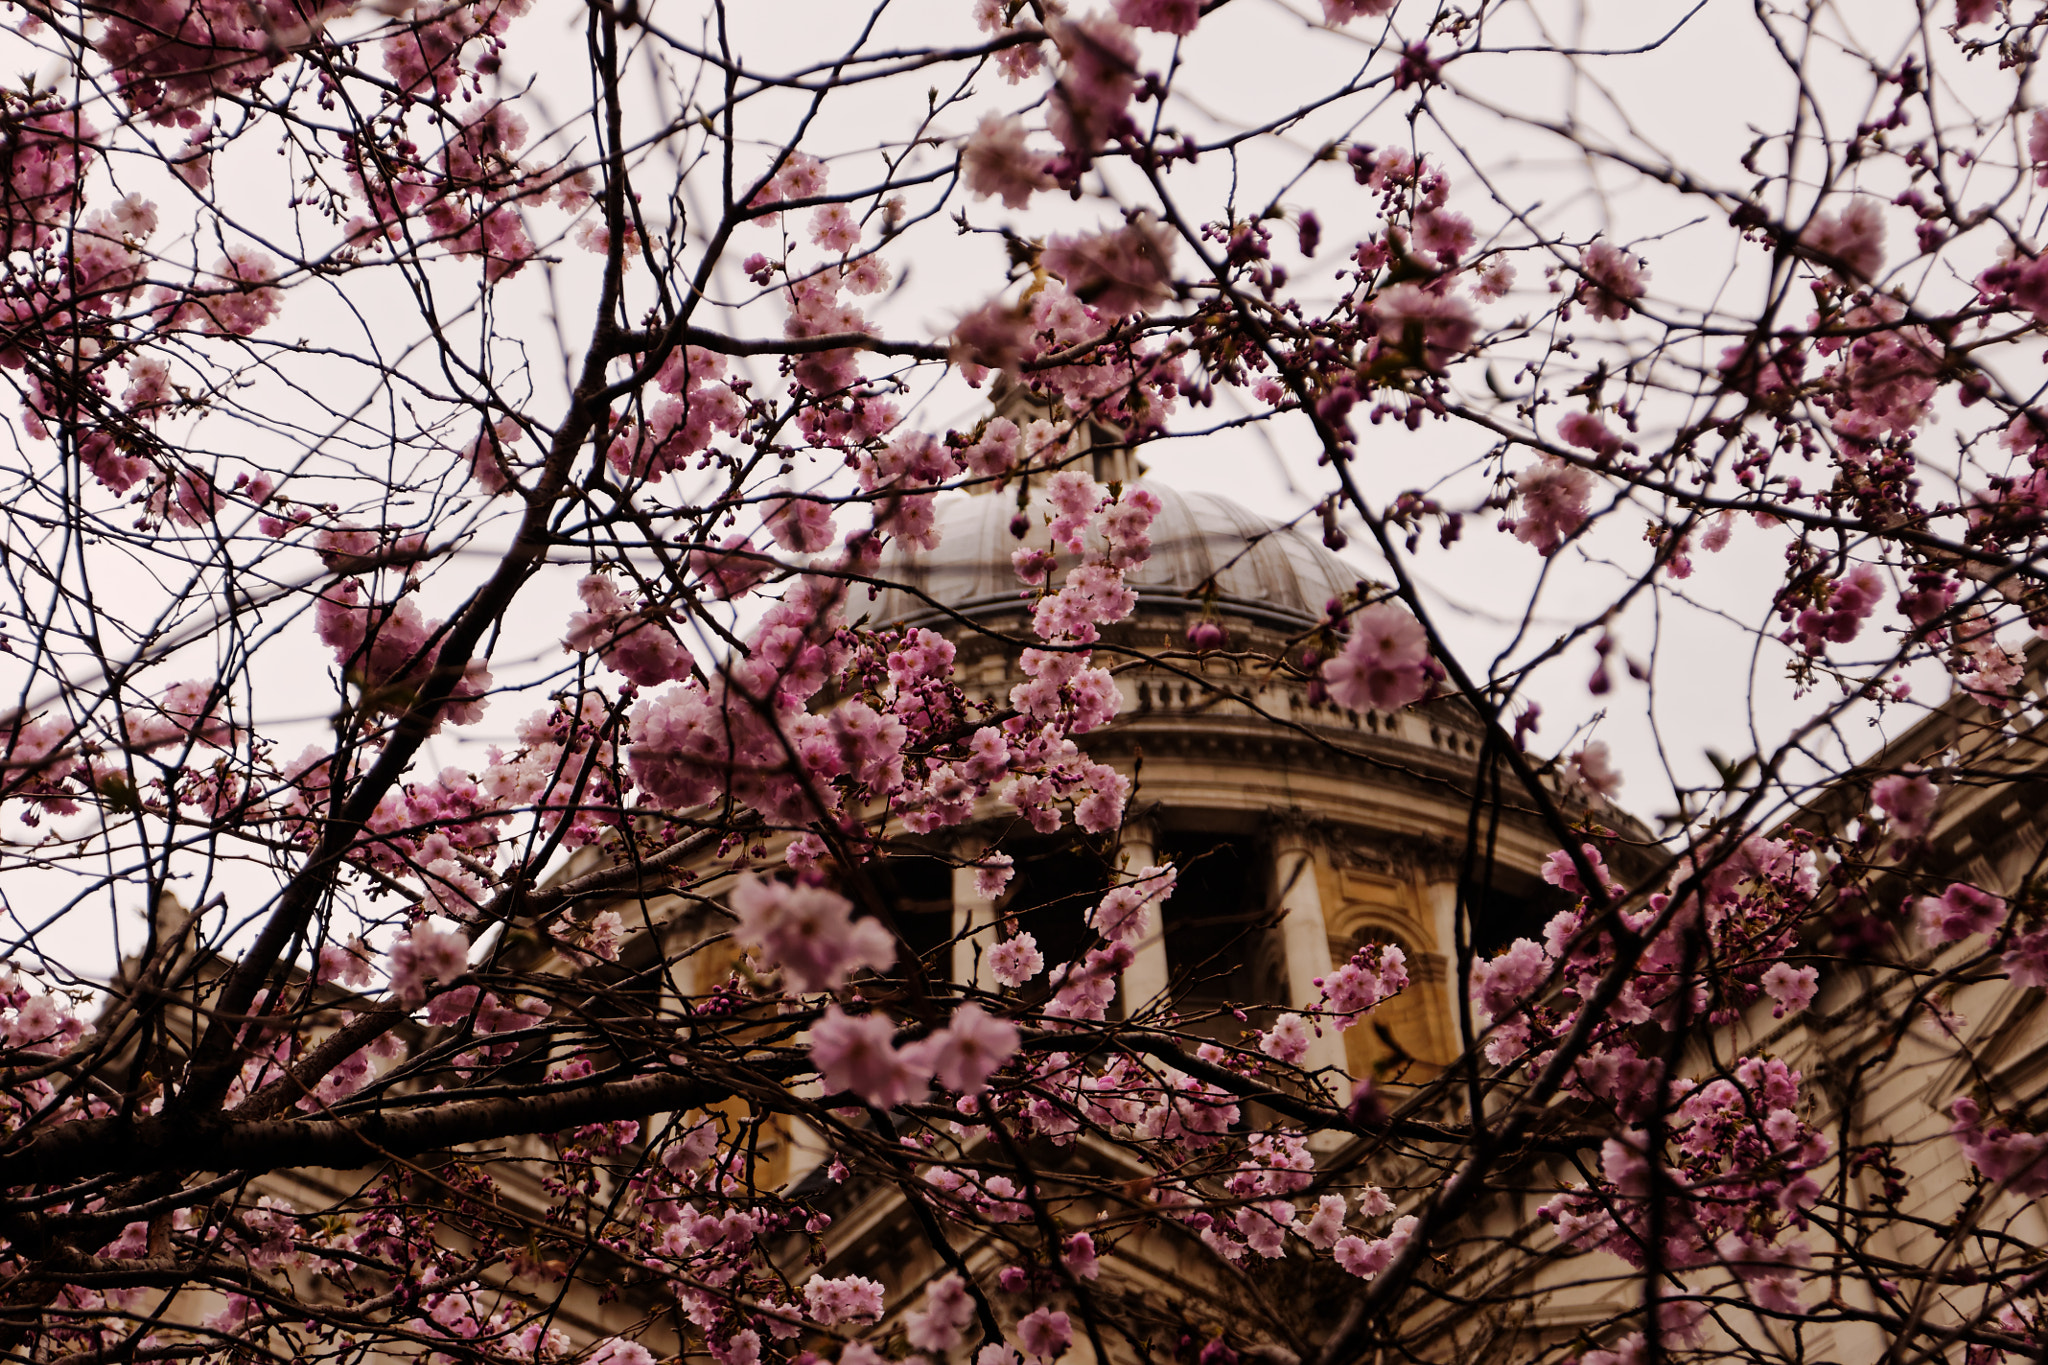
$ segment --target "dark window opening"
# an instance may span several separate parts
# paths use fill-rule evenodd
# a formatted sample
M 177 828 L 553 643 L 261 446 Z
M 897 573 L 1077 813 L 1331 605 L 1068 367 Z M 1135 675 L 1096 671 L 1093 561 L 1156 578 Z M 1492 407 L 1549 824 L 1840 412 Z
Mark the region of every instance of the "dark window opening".
M 1251 839 L 1180 833 L 1163 838 L 1159 851 L 1179 868 L 1176 888 L 1164 907 L 1165 939 L 1173 996 L 1184 1010 L 1214 1008 L 1224 1003 L 1270 1002 L 1271 995 L 1261 993 L 1266 941 L 1273 914 L 1266 889 L 1265 860 Z
M 899 964 L 893 975 L 902 975 L 904 956 L 916 956 L 929 972 L 947 973 L 951 964 L 943 960 L 954 933 L 954 912 L 952 898 L 953 867 L 941 858 L 912 856 L 886 859 L 865 865 L 862 869 L 873 895 L 886 907 L 899 939 Z M 855 893 L 856 915 L 865 913 L 863 895 Z
M 1538 895 L 1519 895 L 1496 886 L 1474 888 L 1467 909 L 1469 916 L 1469 932 L 1475 960 L 1485 960 L 1496 955 L 1517 939 L 1526 937 L 1541 943 L 1545 925 L 1559 911 L 1569 907 L 1570 899 L 1564 892 L 1545 886 Z
M 619 910 L 624 921 L 623 940 L 616 961 L 592 972 L 590 977 L 604 982 L 610 999 L 616 1004 L 620 1013 L 630 1015 L 653 1015 L 659 1013 L 663 994 L 670 983 L 663 951 L 664 934 L 647 924 L 644 913 L 638 905 L 629 905 Z
M 1101 856 L 1085 846 L 1026 843 L 1009 848 L 1016 865 L 1007 897 L 998 905 L 1001 913 L 1016 920 L 1018 930 L 1032 934 L 1048 969 L 1079 959 L 1098 940 L 1085 919 L 1105 893 L 1109 884 L 1109 872 Z

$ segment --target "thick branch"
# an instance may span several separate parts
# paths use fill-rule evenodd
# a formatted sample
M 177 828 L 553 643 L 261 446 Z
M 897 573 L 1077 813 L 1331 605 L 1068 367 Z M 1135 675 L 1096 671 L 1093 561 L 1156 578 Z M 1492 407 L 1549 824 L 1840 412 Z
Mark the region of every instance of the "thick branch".
M 115 1119 L 84 1120 L 48 1128 L 17 1154 L 0 1161 L 0 1186 L 14 1189 L 74 1179 L 87 1174 L 141 1174 L 165 1171 L 239 1171 L 252 1174 L 284 1168 L 355 1168 L 379 1157 L 409 1157 L 468 1144 L 707 1105 L 731 1096 L 733 1088 L 699 1069 L 638 1076 L 547 1093 L 514 1095 L 334 1119 L 220 1120 L 209 1122 L 159 1115 L 132 1122 Z

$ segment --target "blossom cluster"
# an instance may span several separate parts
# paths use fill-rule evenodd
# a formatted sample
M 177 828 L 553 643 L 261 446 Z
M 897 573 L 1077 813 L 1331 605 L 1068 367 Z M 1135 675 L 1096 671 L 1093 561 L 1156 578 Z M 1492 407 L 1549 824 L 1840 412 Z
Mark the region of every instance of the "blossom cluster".
M 837 61 L 762 80 L 721 30 L 716 60 L 636 3 L 591 7 L 592 119 L 563 120 L 505 64 L 528 1 L 115 0 L 77 24 L 38 4 L 9 23 L 65 71 L 0 95 L 0 362 L 17 397 L 25 499 L 5 544 L 23 629 L 0 638 L 18 708 L 0 719 L 0 799 L 34 835 L 5 841 L 24 932 L 0 987 L 7 1158 L 22 1169 L 134 1132 L 107 1169 L 23 1182 L 0 1269 L 24 1359 L 374 1353 L 503 1365 L 654 1365 L 637 1340 L 576 1341 L 528 1291 L 605 1265 L 720 1365 L 976 1354 L 977 1365 L 1057 1360 L 1095 1323 L 1088 1286 L 1162 1227 L 1242 1274 L 1309 1254 L 1380 1293 L 1442 1225 L 1383 1171 L 1326 1169 L 1314 1128 L 1433 1151 L 1455 1106 L 1389 1115 L 1322 1050 L 1435 964 L 1371 943 L 1278 1004 L 1232 1000 L 1199 1021 L 1125 991 L 1185 870 L 1115 854 L 1138 774 L 1101 760 L 1122 699 L 1160 497 L 1139 482 L 1101 483 L 1083 461 L 1258 426 L 1319 461 L 1325 545 L 1364 524 L 1399 585 L 1347 588 L 1265 661 L 1211 579 L 1187 592 L 1194 678 L 1288 678 L 1390 746 L 1430 727 L 1382 719 L 1424 701 L 1502 715 L 1543 665 L 1513 652 L 1460 701 L 1455 641 L 1414 572 L 1425 522 L 1452 552 L 1469 516 L 1541 587 L 1610 559 L 1653 596 L 1744 532 L 1772 542 L 1756 640 L 1857 702 L 1906 704 L 1903 665 L 1930 664 L 2018 738 L 2048 519 L 2048 420 L 2008 363 L 2048 322 L 2039 217 L 1960 186 L 2048 187 L 2048 121 L 2017 87 L 1982 143 L 1919 136 L 1917 97 L 1958 84 L 1922 51 L 1871 63 L 1876 101 L 1855 133 L 1759 134 L 1753 191 L 1669 173 L 1774 281 L 1767 313 L 1693 304 L 1663 236 L 1514 209 L 1428 131 L 1490 40 L 1482 26 L 1380 0 L 1319 0 L 1366 66 L 1338 97 L 1402 102 L 1410 124 L 1350 123 L 1263 203 L 1237 161 L 1300 113 L 1242 137 L 1184 130 L 1183 70 L 1236 14 L 1188 0 L 963 4 L 980 42 Z M 1539 1107 L 1587 1169 L 1542 1209 L 1559 1238 L 1781 1317 L 1814 1311 L 1808 1257 L 1854 1202 L 1822 1203 L 1830 1144 L 1790 1047 L 1843 993 L 1821 964 L 1836 952 L 1925 981 L 1900 1029 L 1959 1035 L 1962 990 L 2048 989 L 2039 889 L 1925 865 L 1944 791 L 1985 769 L 1892 767 L 1841 837 L 1749 834 L 1738 771 L 1711 805 L 1680 792 L 1667 878 L 1636 888 L 1602 859 L 1620 777 L 1607 743 L 1582 738 L 1499 809 L 1574 844 L 1541 870 L 1568 908 L 1471 969 L 1481 1068 L 1460 1069 L 1474 1170 Z M 588 1114 L 520 1133 L 520 1217 L 488 1163 L 391 1161 L 319 1215 L 194 1174 L 191 1134 L 388 1137 L 596 1097 Z M 881 1174 L 932 1213 L 1001 1236 L 1005 1265 L 939 1274 L 911 1305 L 826 1255 L 830 1216 L 762 1164 L 815 1138 L 834 1150 L 815 1180 Z M 943 498 L 1014 498 L 1016 638 L 965 666 L 966 636 L 867 612 L 898 567 L 941 550 Z M 150 926 L 91 1005 L 46 948 L 35 876 L 76 872 Z M 1934 1127 L 1993 1197 L 2048 1194 L 2043 1135 L 1980 1069 Z M 974 881 L 976 910 L 935 953 L 865 891 L 872 864 L 910 847 Z M 1006 262 L 921 336 L 896 336 L 926 223 Z M 1960 0 L 1939 14 L 1979 81 L 2029 69 L 2037 42 L 2019 5 Z M 1073 831 L 1108 880 L 1053 918 L 1003 908 L 1040 842 Z M 1380 502 L 1381 445 L 1438 426 L 1482 432 L 1486 452 Z M 302 377 L 331 348 L 304 295 L 327 289 L 362 315 L 374 401 Z M 848 95 L 912 81 L 915 133 L 824 155 Z M 533 384 L 517 300 L 545 287 L 560 318 L 593 305 L 559 383 Z M 651 49 L 718 74 L 649 124 L 628 80 Z M 1614 690 L 1620 595 L 1558 637 L 1600 655 L 1590 692 Z M 278 639 L 333 695 L 284 705 L 249 652 Z M 1973 1365 L 2040 1330 L 2019 1300 L 1981 1314 Z M 271 129 L 290 200 L 245 213 L 249 159 Z M 420 310 L 421 346 L 387 345 L 377 277 Z M 1003 409 L 938 429 L 954 375 Z M 1699 1345 L 1703 1309 L 1648 1309 L 1664 1344 Z M 170 1264 L 213 1295 L 200 1310 L 151 1298 Z M 749 121 L 799 92 L 818 100 L 794 132 Z M 1583 1351 L 1585 1365 L 1657 1355 L 1640 1335 Z M 1229 198 L 1202 204 L 1195 163 L 1231 168 Z M 1518 763 L 1534 705 L 1484 751 Z M 537 579 L 576 604 L 533 629 Z M 1233 1365 L 1233 1348 L 1187 1338 L 1182 1358 Z M 1335 743 L 1327 711 L 1293 721 L 1301 739 Z

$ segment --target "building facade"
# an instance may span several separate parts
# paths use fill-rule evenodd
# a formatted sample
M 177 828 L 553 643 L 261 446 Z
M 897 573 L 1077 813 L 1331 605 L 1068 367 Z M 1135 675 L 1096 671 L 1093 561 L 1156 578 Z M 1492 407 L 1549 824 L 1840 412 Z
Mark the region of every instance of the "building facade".
M 1319 1034 L 1301 1064 L 1341 1101 L 1354 1079 L 1371 1081 L 1377 1106 L 1427 1122 L 1456 1116 L 1472 1015 L 1459 998 L 1459 956 L 1482 961 L 1569 903 L 1541 875 L 1558 842 L 1539 814 L 1484 780 L 1484 732 L 1461 700 L 1440 697 L 1389 716 L 1348 712 L 1322 696 L 1312 663 L 1334 599 L 1357 587 L 1360 570 L 1299 528 L 1269 523 L 1222 498 L 1145 482 L 1161 503 L 1134 610 L 1096 648 L 1115 673 L 1122 710 L 1089 746 L 1134 784 L 1121 831 L 1037 836 L 992 803 L 966 824 L 927 836 L 894 831 L 875 870 L 900 934 L 932 977 L 990 987 L 988 953 L 999 934 L 1029 930 L 1053 963 L 1075 956 L 1091 941 L 1082 917 L 1119 875 L 1171 861 L 1179 882 L 1123 978 L 1116 1011 L 1186 1041 L 1248 1046 L 1280 1013 L 1314 1007 L 1322 978 L 1371 942 L 1401 948 L 1412 983 L 1357 1028 Z M 1836 1156 L 1829 1196 L 1848 1210 L 1910 1199 L 1915 1216 L 1883 1222 L 1882 1242 L 1859 1247 L 1868 1267 L 1930 1265 L 1973 1236 L 2017 1248 L 2048 1246 L 2048 1221 L 2034 1201 L 1979 1178 L 1951 1138 L 1953 1100 L 1966 1094 L 2014 1115 L 2039 1114 L 2048 1097 L 2048 1037 L 2040 993 L 1981 972 L 1927 995 L 1922 984 L 1966 949 L 1917 941 L 1907 904 L 1952 878 L 2025 902 L 2044 855 L 2040 658 L 2033 661 L 2028 708 L 2001 723 L 1965 698 L 1940 709 L 1787 823 L 1853 841 L 1875 775 L 1915 764 L 1942 775 L 1943 798 L 1910 873 L 1871 876 L 1864 895 L 1900 946 L 1826 978 L 1811 1009 L 1778 1020 L 1764 1001 L 1736 1022 L 1739 1053 L 1780 1058 L 1808 1079 L 1807 1121 L 1830 1134 Z M 1308 1362 L 1342 1330 L 1360 1283 L 1305 1253 L 1238 1268 L 1145 1192 L 1150 1173 L 1115 1144 L 1083 1137 L 1032 1157 L 1076 1224 L 1110 1229 L 1098 1278 L 1072 1287 L 1091 1315 L 1124 1326 L 1115 1342 L 1077 1336 L 1070 1359 Z M 1545 1207 L 1598 1171 L 1600 1147 L 1568 1141 L 1578 1111 L 1560 1101 L 1555 1140 L 1504 1164 L 1371 1337 L 1383 1359 L 1534 1365 L 1604 1352 L 1629 1333 L 1643 1303 L 1641 1274 L 1614 1256 L 1565 1245 Z M 788 1282 L 859 1274 L 885 1288 L 884 1334 L 899 1329 L 933 1280 L 959 1268 L 994 1286 L 1041 1229 L 957 1224 L 935 1244 L 926 1209 L 899 1184 L 838 1179 L 831 1138 L 787 1115 L 762 1123 L 736 1098 L 721 1113 L 749 1130 L 754 1178 L 815 1211 L 815 1236 L 785 1235 L 778 1252 Z M 1014 685 L 1030 615 L 1009 568 L 1011 551 L 1045 535 L 1013 488 L 941 502 L 938 549 L 888 562 L 865 615 L 880 627 L 934 629 L 954 643 L 958 677 L 995 711 Z M 1689 1284 L 1713 1311 L 1705 1348 L 1750 1358 L 1761 1341 L 1787 1360 L 1880 1360 L 1907 1316 L 1958 1324 L 1997 1316 L 1996 1287 L 1960 1286 L 1934 1300 L 1894 1303 L 1852 1268 L 1835 1274 L 1824 1320 L 1805 1325 L 1752 1311 L 1738 1275 Z M 633 899 L 617 963 L 542 948 L 525 970 L 609 990 L 708 998 L 747 968 L 717 909 L 691 894 L 658 889 Z M 493 1273 L 494 1292 L 551 1302 L 549 1320 L 577 1343 L 628 1332 L 660 1355 L 691 1342 L 659 1277 L 599 1255 L 563 1278 L 532 1267 Z M 1420 1207 L 1443 1176 L 1444 1153 L 1379 1132 L 1323 1131 L 1310 1144 L 1327 1188 L 1384 1187 L 1399 1208 Z M 1641 828 L 1597 799 L 1561 786 L 1555 798 L 1577 829 L 1604 834 L 1611 861 L 1648 865 L 1656 846 Z M 304 1170 L 270 1177 L 269 1189 L 301 1208 L 346 1204 L 358 1175 Z M 1017 867 L 1000 899 L 978 893 L 973 863 L 997 841 Z M 1680 1055 L 1681 1073 L 1709 1075 L 1728 1061 L 1704 1036 Z M 535 1220 L 550 1196 L 536 1184 L 507 1215 Z M 503 1154 L 545 1160 L 537 1140 Z M 1112 451 L 1098 475 L 1129 474 Z M 770 866 L 781 852 L 771 839 L 755 851 Z M 1804 1293 L 1822 1309 L 1818 1275 Z

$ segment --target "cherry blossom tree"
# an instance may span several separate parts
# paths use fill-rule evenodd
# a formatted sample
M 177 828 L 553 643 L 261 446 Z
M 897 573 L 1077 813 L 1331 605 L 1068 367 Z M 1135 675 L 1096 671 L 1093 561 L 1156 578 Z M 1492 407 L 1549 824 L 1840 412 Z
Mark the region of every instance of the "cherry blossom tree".
M 2028 85 L 2048 12 L 2032 0 L 1590 6 L 1578 0 L 934 0 L 863 5 L 709 0 L 14 0 L 0 108 L 0 371 L 11 391 L 0 784 L 9 962 L 0 1014 L 0 1349 L 10 1361 L 806 1362 L 1449 1359 L 2041 1360 L 2039 1013 L 2048 957 L 2035 811 L 2048 412 L 2043 408 L 2048 124 Z M 1246 999 L 1205 1022 L 1118 993 L 1191 869 L 1117 855 L 1143 775 L 1099 758 L 1142 668 L 1330 747 L 1245 680 L 1362 716 L 1429 709 L 1473 727 L 1454 973 L 1459 1057 L 1349 1075 L 1320 1047 L 1417 987 L 1399 947 L 1367 943 L 1294 1009 Z M 1246 651 L 1207 609 L 1167 641 L 1128 630 L 1161 498 L 1097 458 L 1134 453 L 1161 478 L 1272 449 L 1277 499 L 1358 572 L 1285 649 Z M 882 872 L 904 849 L 943 850 L 991 901 L 1019 878 L 1021 840 L 1074 839 L 1116 872 L 1063 948 L 998 920 L 973 944 L 986 977 L 906 934 Z M 927 596 L 925 626 L 873 615 L 916 554 L 940 549 L 945 498 L 973 490 L 1015 503 L 1013 685 L 990 697 L 958 657 L 976 622 Z M 1504 817 L 1545 831 L 1555 904 L 1496 950 L 1474 938 Z M 911 1287 L 821 1259 L 836 1207 L 894 1199 L 937 1271 Z M 1930 1120 L 1870 1126 L 1906 1090 Z

